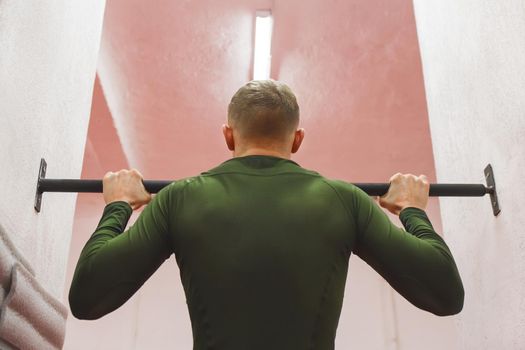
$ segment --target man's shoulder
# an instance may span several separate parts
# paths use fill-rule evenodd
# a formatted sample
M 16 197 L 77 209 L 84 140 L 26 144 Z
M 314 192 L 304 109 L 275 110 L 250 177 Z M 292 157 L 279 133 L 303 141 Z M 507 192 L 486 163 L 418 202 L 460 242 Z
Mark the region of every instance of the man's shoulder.
M 357 187 L 353 184 L 347 181 L 335 178 L 330 178 L 323 175 L 320 172 L 302 167 L 293 172 L 295 172 L 299 174 L 310 175 L 318 180 L 323 182 L 339 191 L 354 191 Z M 181 190 L 188 186 L 201 184 L 211 177 L 213 177 L 216 175 L 222 175 L 225 173 L 221 173 L 212 171 L 204 171 L 200 173 L 201 174 L 186 177 L 175 180 L 167 186 L 167 190 L 176 191 Z
M 351 183 L 344 180 L 333 178 L 322 177 L 323 181 L 325 182 L 336 190 L 342 192 L 351 192 L 355 190 L 356 186 Z
M 185 177 L 175 180 L 168 185 L 167 188 L 168 191 L 177 191 L 182 190 L 188 185 L 197 181 L 202 177 L 202 174 L 198 174 L 200 175 L 197 175 Z

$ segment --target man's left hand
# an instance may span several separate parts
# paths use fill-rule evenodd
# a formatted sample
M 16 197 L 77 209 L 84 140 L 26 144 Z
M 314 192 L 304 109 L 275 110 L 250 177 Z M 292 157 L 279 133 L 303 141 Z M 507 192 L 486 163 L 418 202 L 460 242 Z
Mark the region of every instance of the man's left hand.
M 115 173 L 111 172 L 106 173 L 103 179 L 103 196 L 106 204 L 117 201 L 124 201 L 129 203 L 133 210 L 139 209 L 143 205 L 148 204 L 151 200 L 151 194 L 145 190 L 142 180 L 142 176 L 138 170 L 134 169 L 128 170 L 123 169 Z

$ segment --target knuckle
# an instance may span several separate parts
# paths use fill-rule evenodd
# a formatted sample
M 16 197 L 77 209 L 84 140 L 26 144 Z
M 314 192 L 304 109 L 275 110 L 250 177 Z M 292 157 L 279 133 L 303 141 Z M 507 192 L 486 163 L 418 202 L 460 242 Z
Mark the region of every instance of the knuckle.
M 418 176 L 417 180 L 422 183 L 427 183 L 428 182 L 427 179 L 419 177 Z
M 103 179 L 107 179 L 105 180 L 113 178 L 115 175 L 115 173 L 114 173 L 110 171 L 108 172 L 104 175 Z
M 416 176 L 412 174 L 408 174 L 407 179 L 411 182 L 416 182 L 418 181 L 418 177 L 416 177 Z
M 390 179 L 390 181 L 399 181 L 403 176 L 403 174 L 402 174 L 398 172 L 399 173 L 394 174 Z

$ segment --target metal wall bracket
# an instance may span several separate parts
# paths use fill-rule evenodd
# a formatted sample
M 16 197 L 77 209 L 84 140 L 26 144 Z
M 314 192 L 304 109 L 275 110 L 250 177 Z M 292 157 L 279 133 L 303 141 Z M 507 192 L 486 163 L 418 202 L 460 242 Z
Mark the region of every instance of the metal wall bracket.
M 501 211 L 497 195 L 494 175 L 493 170 L 491 164 L 488 164 L 484 170 L 485 177 L 488 189 L 488 194 L 489 192 L 492 207 L 494 216 L 497 216 Z
M 34 207 L 37 212 L 40 212 L 42 199 L 42 195 L 43 193 L 40 187 L 41 181 L 41 179 L 44 179 L 46 174 L 47 164 L 44 158 L 42 158 L 40 164 L 40 166 L 38 174 L 37 185 L 35 197 Z

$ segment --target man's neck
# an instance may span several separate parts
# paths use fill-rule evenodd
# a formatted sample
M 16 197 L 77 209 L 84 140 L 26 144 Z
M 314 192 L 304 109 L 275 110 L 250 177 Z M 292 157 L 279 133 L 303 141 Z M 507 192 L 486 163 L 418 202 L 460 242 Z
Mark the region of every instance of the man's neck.
M 268 149 L 262 148 L 250 148 L 245 150 L 241 150 L 240 152 L 234 151 L 233 153 L 233 157 L 241 157 L 253 155 L 264 155 L 277 157 L 286 159 L 290 159 L 291 157 L 291 153 L 289 152 L 282 152 L 275 150 Z

